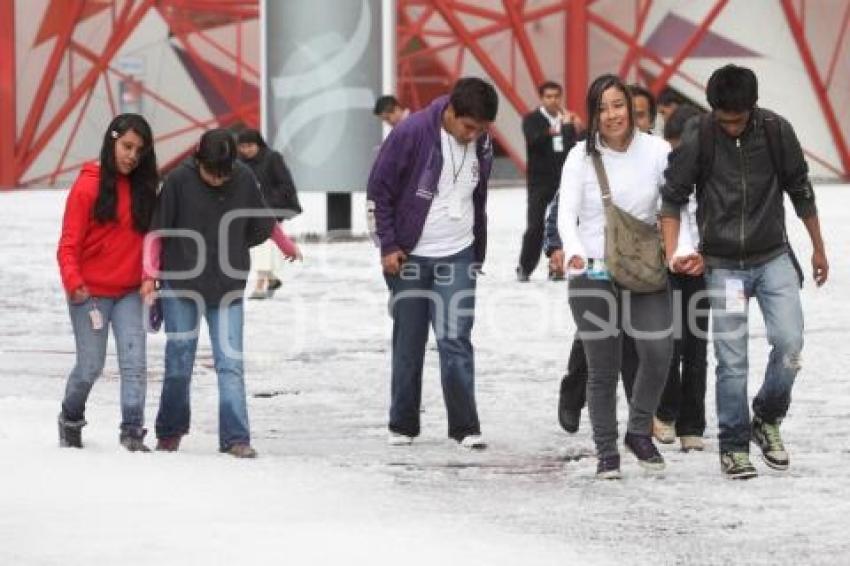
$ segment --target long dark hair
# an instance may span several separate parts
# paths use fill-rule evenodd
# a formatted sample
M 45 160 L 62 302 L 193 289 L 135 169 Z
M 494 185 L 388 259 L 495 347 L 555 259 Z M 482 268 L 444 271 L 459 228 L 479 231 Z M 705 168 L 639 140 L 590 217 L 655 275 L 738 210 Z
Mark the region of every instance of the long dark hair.
M 156 193 L 159 180 L 156 158 L 153 146 L 153 136 L 150 126 L 141 115 L 128 113 L 117 116 L 110 123 L 105 133 L 100 154 L 100 172 L 99 189 L 94 208 L 94 216 L 97 222 L 104 223 L 117 220 L 117 178 L 119 174 L 116 163 L 115 148 L 117 140 L 127 132 L 132 131 L 142 138 L 144 145 L 137 165 L 129 176 L 131 188 L 131 211 L 134 229 L 144 234 L 149 228 L 156 199 Z
M 629 137 L 634 136 L 635 125 L 631 93 L 623 81 L 614 74 L 606 74 L 600 76 L 593 81 L 588 90 L 586 102 L 589 123 L 587 133 L 586 151 L 588 155 L 599 154 L 599 149 L 596 144 L 596 139 L 599 132 L 600 108 L 603 93 L 610 88 L 614 87 L 621 91 L 625 97 L 629 120 Z

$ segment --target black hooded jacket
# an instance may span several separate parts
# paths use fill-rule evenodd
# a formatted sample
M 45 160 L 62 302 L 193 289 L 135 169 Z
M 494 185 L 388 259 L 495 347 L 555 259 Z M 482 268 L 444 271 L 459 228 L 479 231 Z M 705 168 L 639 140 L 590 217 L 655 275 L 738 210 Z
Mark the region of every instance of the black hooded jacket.
M 247 167 L 236 161 L 231 178 L 220 187 L 210 187 L 201 179 L 195 159 L 190 157 L 165 177 L 154 218 L 152 230 L 184 230 L 186 235 L 162 233 L 161 278 L 164 284 L 172 289 L 197 292 L 208 305 L 218 305 L 230 295 L 243 291 L 250 268 L 249 249 L 265 241 L 270 236 L 276 221 L 269 213 L 255 177 Z

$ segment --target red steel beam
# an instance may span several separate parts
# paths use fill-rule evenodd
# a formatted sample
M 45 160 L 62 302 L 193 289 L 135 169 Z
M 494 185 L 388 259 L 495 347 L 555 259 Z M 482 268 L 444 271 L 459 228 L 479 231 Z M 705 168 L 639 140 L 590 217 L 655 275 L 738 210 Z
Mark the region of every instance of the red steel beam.
M 63 19 L 64 25 L 56 38 L 50 56 L 42 74 L 41 79 L 22 129 L 21 137 L 17 147 L 16 153 L 19 159 L 29 153 L 34 136 L 43 116 L 47 100 L 55 85 L 56 76 L 65 54 L 77 22 L 85 6 L 85 0 L 73 0 L 68 9 L 67 18 Z M 19 176 L 23 171 L 19 168 L 17 172 Z
M 650 89 L 656 97 L 667 84 L 670 78 L 682 63 L 699 44 L 703 40 L 711 25 L 715 20 L 726 5 L 729 0 L 718 0 L 696 30 L 681 49 L 670 65 L 666 67 L 656 79 Z
M 78 113 L 71 131 L 66 140 L 59 160 L 53 174 L 50 178 L 50 185 L 54 184 L 64 163 L 71 145 L 73 142 L 79 129 L 81 123 L 92 97 L 95 88 L 89 89 L 89 91 Z
M 223 116 L 214 117 L 206 121 L 199 126 L 188 126 L 175 131 L 164 134 L 154 138 L 154 145 L 162 141 L 177 137 L 194 129 L 206 130 L 210 126 L 220 122 L 228 123 L 234 119 L 235 113 L 229 113 Z M 88 158 L 64 167 L 54 172 L 27 180 L 28 185 L 36 186 L 47 180 L 54 175 L 58 176 L 78 169 L 83 165 L 92 160 Z M 257 110 L 259 106 L 259 102 L 248 104 L 242 109 L 243 113 Z M 164 165 L 160 163 L 160 171 L 169 169 L 168 164 Z M 178 160 L 176 159 L 168 163 L 173 165 Z M 195 147 L 191 147 L 186 151 L 191 152 Z M 186 152 L 180 155 L 185 156 Z
M 520 49 L 534 85 L 538 86 L 544 82 L 545 78 L 541 67 L 525 28 L 525 23 L 522 18 L 519 9 L 513 0 L 503 0 L 503 5 L 506 12 L 515 37 Z
M 122 17 L 118 18 L 119 25 L 112 33 L 97 62 L 89 69 L 84 77 L 78 84 L 71 95 L 58 111 L 22 158 L 19 153 L 18 176 L 22 175 L 59 129 L 69 113 L 77 104 L 97 80 L 98 76 L 105 70 L 109 62 L 143 17 L 154 4 L 155 0 L 142 0 L 139 7 L 130 16 L 126 17 L 132 5 L 128 2 L 122 12 Z
M 582 120 L 587 124 L 589 118 L 586 114 L 585 101 L 588 84 L 588 20 L 589 12 L 586 0 L 575 0 L 570 3 L 570 9 L 566 17 L 565 28 L 567 32 L 565 51 L 567 57 L 565 82 L 567 107 L 581 116 Z
M 841 30 L 835 46 L 825 81 L 825 85 L 828 89 L 831 86 L 835 67 L 837 63 L 839 55 L 842 53 L 842 46 L 849 26 L 850 28 L 850 2 L 848 2 L 842 19 Z
M 587 17 L 589 22 L 592 23 L 616 39 L 628 45 L 631 41 L 631 36 L 620 28 L 601 17 L 589 11 Z M 638 50 L 641 57 L 651 60 L 664 70 L 670 66 L 662 60 L 657 54 L 643 46 L 638 45 Z M 680 72 L 674 69 L 674 73 Z
M 810 48 L 806 40 L 802 23 L 795 13 L 790 0 L 780 0 L 787 21 L 808 75 L 816 94 L 839 156 L 841 160 L 845 178 L 850 176 L 850 153 L 845 139 L 831 102 L 825 85 L 820 76 Z
M 202 30 L 194 26 L 192 26 L 199 39 L 210 45 L 214 49 L 233 62 L 238 66 L 240 66 L 254 77 L 259 78 L 260 74 L 258 70 L 252 66 L 247 64 L 240 57 L 227 50 L 221 43 L 216 41 L 210 37 Z M 240 18 L 237 21 L 237 35 L 241 35 L 241 26 L 244 20 Z M 241 48 L 241 43 L 237 39 L 237 49 Z
M 397 44 L 400 50 L 404 49 L 413 38 L 420 36 L 425 25 L 434 13 L 435 9 L 432 5 L 429 5 L 415 21 L 408 25 L 398 26 L 401 32 Z M 404 17 L 409 18 L 406 14 Z
M 230 111 L 235 111 L 240 105 L 240 101 L 236 99 L 233 93 L 226 83 L 224 83 L 222 77 L 213 70 L 213 65 L 199 54 L 188 37 L 189 33 L 194 33 L 193 27 L 190 23 L 177 19 L 170 13 L 166 10 L 159 9 L 175 36 L 184 48 L 201 73 L 227 104 Z
M 196 125 L 201 123 L 201 119 L 193 116 L 165 98 L 154 92 L 143 85 L 143 83 L 139 86 L 142 92 L 157 102 Z M 95 64 L 99 63 L 99 56 L 84 46 L 73 42 L 72 47 L 75 51 Z M 108 77 L 108 73 L 112 73 L 122 80 L 127 81 L 135 81 L 133 77 L 109 66 L 103 74 Z M 113 107 L 113 113 L 117 111 Z M 111 98 L 111 89 L 110 91 L 110 100 Z
M 105 70 L 102 74 L 104 82 L 106 89 L 108 101 L 110 109 L 112 116 L 118 116 L 118 107 L 115 100 L 112 90 L 112 85 L 108 74 Z
M 485 26 L 473 31 L 469 31 L 469 38 L 474 39 L 478 39 L 511 29 L 509 23 L 503 19 L 503 21 Z M 545 7 L 532 10 L 528 10 L 524 12 L 523 21 L 528 22 L 534 21 L 563 11 L 564 7 L 559 4 L 554 4 Z M 407 57 L 425 57 L 450 48 L 454 47 L 463 43 L 461 39 L 457 39 L 440 44 L 437 46 L 425 48 L 403 56 L 400 55 L 400 60 Z M 432 32 L 424 31 L 420 38 L 427 43 L 427 37 L 431 35 L 437 35 Z
M 16 71 L 15 24 L 15 1 L 10 1 L 0 2 L 0 187 L 11 187 L 17 184 L 15 147 L 17 128 L 16 101 Z
M 652 0 L 635 0 L 637 5 L 637 11 L 638 15 L 632 42 L 630 43 L 628 52 L 621 65 L 618 74 L 625 80 L 629 69 L 632 65 L 639 64 L 639 40 L 652 5 Z M 639 5 L 643 2 L 642 6 Z
M 480 45 L 472 39 L 470 32 L 451 9 L 450 3 L 445 0 L 434 0 L 434 3 L 450 27 L 461 39 L 476 58 L 478 62 L 503 94 L 521 115 L 528 112 L 528 106 L 519 95 L 511 83 Z
M 451 6 L 455 11 L 469 14 L 478 17 L 498 21 L 503 20 L 505 14 L 494 10 L 489 10 L 479 6 L 467 4 L 456 0 L 450 0 Z

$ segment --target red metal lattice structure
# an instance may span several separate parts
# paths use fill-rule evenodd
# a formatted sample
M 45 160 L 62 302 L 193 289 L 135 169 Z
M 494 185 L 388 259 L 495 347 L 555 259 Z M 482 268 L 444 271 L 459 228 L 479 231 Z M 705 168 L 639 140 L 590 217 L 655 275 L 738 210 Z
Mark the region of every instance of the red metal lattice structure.
M 111 116 L 120 112 L 115 96 L 115 81 L 124 81 L 134 85 L 157 111 L 174 116 L 173 126 L 155 129 L 157 147 L 173 140 L 183 140 L 181 148 L 168 152 L 161 164 L 166 167 L 185 156 L 192 149 L 189 140 L 207 128 L 241 123 L 256 126 L 259 122 L 259 67 L 256 55 L 249 61 L 243 52 L 243 25 L 259 18 L 258 0 L 50 0 L 38 8 L 33 1 L 5 0 L 0 3 L 0 167 L 0 186 L 53 183 L 59 176 L 79 168 L 82 162 L 70 158 L 72 145 L 81 143 L 80 132 L 96 92 L 105 94 L 104 104 Z M 168 28 L 169 41 L 193 79 L 202 99 L 211 102 L 203 109 L 172 100 L 173 90 L 153 88 L 139 82 L 116 66 L 115 58 L 143 22 L 152 14 L 158 15 Z M 22 93 L 24 73 L 15 64 L 37 50 L 50 50 L 36 83 Z M 35 19 L 40 23 L 33 39 L 16 37 L 16 16 Z M 236 34 L 233 41 L 221 42 L 212 31 L 228 26 Z M 97 138 L 94 151 L 89 148 L 81 161 L 93 158 L 100 144 Z M 32 173 L 33 164 L 40 159 L 40 172 Z M 46 150 L 51 144 L 53 149 L 48 156 Z
M 663 56 L 647 44 L 647 20 L 653 10 L 670 11 L 681 3 L 646 0 L 399 0 L 398 49 L 398 89 L 402 101 L 417 109 L 464 74 L 479 72 L 488 76 L 502 95 L 503 104 L 495 133 L 500 143 L 518 166 L 524 167 L 522 140 L 515 127 L 520 117 L 538 104 L 534 86 L 549 78 L 565 83 L 566 106 L 584 118 L 584 99 L 589 77 L 613 71 L 631 82 L 642 82 L 657 94 L 672 80 L 704 90 L 704 83 L 685 71 L 685 63 L 709 43 L 709 35 L 720 16 L 744 7 L 728 0 L 706 0 L 701 16 L 688 23 L 688 34 L 678 42 L 676 50 Z M 774 6 L 760 8 L 774 11 L 780 8 L 821 110 L 838 158 L 831 161 L 808 150 L 808 156 L 835 176 L 850 177 L 850 154 L 847 142 L 850 131 L 850 112 L 840 118 L 836 107 L 842 107 L 845 85 L 850 84 L 846 71 L 840 85 L 835 79 L 840 62 L 849 63 L 845 43 L 850 20 L 850 2 L 826 4 L 800 0 L 782 0 Z M 840 25 L 826 38 L 812 14 L 834 18 L 839 7 Z M 813 44 L 819 44 L 820 62 L 813 54 Z M 670 21 L 672 28 L 680 19 Z
M 799 65 L 811 103 L 800 121 L 823 121 L 809 136 L 821 145 L 803 143 L 811 161 L 833 176 L 850 176 L 850 51 L 847 47 L 850 24 L 850 1 L 778 0 L 770 5 L 734 0 L 398 0 L 398 91 L 403 101 L 417 109 L 448 88 L 462 74 L 488 75 L 502 95 L 503 103 L 495 133 L 501 145 L 520 168 L 525 164 L 519 118 L 537 104 L 535 85 L 547 78 L 565 83 L 567 107 L 582 115 L 588 78 L 614 70 L 629 81 L 645 83 L 656 93 L 668 84 L 700 93 L 706 75 L 697 76 L 692 63 L 718 38 L 711 36 L 748 9 L 779 18 L 772 21 L 785 28 L 781 40 L 791 46 L 783 63 Z M 178 85 L 136 85 L 159 115 L 168 114 L 155 129 L 162 165 L 167 166 L 186 155 L 200 132 L 209 127 L 259 123 L 259 34 L 244 31 L 258 24 L 259 0 L 0 0 L 0 186 L 49 184 L 96 156 L 99 139 L 82 148 L 87 120 L 99 103 L 101 116 L 119 112 L 115 83 L 134 81 L 114 61 L 152 14 L 167 28 L 170 55 L 177 53 L 191 80 L 185 83 L 202 95 L 192 103 L 181 99 Z M 41 67 L 22 69 L 28 51 L 44 53 Z M 23 20 L 36 25 L 26 37 L 18 28 Z M 734 45 L 732 51 L 752 57 L 753 51 Z

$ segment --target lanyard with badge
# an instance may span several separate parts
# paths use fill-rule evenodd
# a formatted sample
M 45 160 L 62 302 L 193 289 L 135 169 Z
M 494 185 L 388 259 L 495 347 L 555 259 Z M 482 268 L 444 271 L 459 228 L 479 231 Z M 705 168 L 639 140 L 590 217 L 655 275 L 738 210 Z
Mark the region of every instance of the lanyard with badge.
M 562 125 L 563 123 L 560 114 L 554 118 L 549 115 L 547 111 L 543 110 L 544 117 L 548 120 L 551 128 L 558 128 L 558 133 L 552 136 L 553 152 L 560 153 L 564 152 L 564 147 L 562 131 Z
M 456 167 L 455 152 L 453 145 L 460 146 L 450 134 L 446 133 L 452 169 L 452 191 L 449 197 L 449 208 L 448 206 L 449 217 L 453 219 L 462 219 L 461 192 L 457 190 L 457 182 L 459 177 L 462 172 L 467 156 L 469 143 L 463 146 L 463 154 L 459 166 Z

